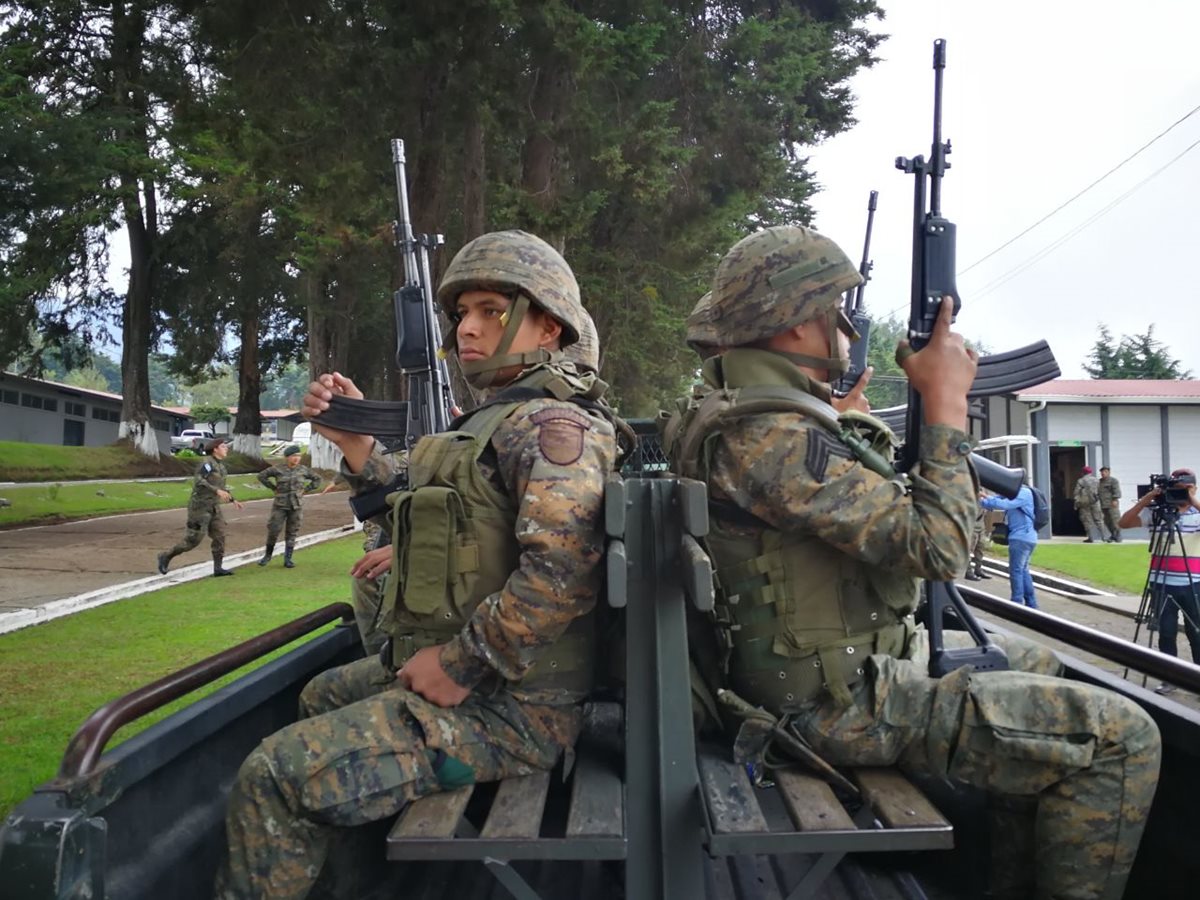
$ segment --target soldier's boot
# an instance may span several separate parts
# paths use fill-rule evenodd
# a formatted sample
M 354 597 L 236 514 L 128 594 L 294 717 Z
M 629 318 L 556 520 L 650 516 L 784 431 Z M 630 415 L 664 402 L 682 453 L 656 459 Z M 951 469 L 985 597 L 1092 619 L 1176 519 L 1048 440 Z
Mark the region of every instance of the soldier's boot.
M 231 576 L 235 574 L 232 570 L 225 569 L 222 564 L 223 556 L 214 554 L 213 559 L 213 577 L 227 576 Z
M 991 576 L 984 571 L 981 565 L 977 565 L 974 570 L 975 574 L 978 579 L 990 579 Z
M 258 566 L 266 566 L 272 558 L 275 545 L 274 541 L 266 543 L 265 552 L 262 558 L 258 562 Z
M 965 580 L 974 581 L 980 580 L 980 577 L 975 570 L 969 568 L 964 576 Z
M 170 551 L 158 554 L 157 559 L 157 568 L 160 573 L 164 575 L 167 574 L 170 561 L 174 557 Z
M 290 544 L 285 544 L 284 568 L 294 568 L 295 564 L 293 560 L 294 545 Z

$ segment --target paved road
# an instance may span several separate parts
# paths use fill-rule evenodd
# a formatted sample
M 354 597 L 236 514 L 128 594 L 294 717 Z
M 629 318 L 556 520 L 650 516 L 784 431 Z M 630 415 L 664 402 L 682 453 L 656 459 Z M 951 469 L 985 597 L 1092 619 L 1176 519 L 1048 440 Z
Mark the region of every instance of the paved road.
M 55 600 L 157 574 L 154 557 L 183 537 L 186 521 L 186 508 L 151 512 L 126 514 L 60 524 L 0 531 L 0 612 L 39 606 Z M 223 508 L 228 527 L 227 555 L 263 547 L 271 499 L 246 502 L 241 512 L 229 504 Z M 353 523 L 344 490 L 305 497 L 302 535 Z M 195 549 L 175 559 L 173 567 L 211 560 L 208 538 Z

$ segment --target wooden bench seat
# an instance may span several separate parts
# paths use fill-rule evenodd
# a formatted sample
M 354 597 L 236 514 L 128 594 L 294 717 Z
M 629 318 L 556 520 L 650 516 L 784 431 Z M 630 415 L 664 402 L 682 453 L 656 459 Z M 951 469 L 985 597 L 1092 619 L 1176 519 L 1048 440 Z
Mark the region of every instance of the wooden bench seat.
M 859 799 L 837 794 L 824 780 L 797 769 L 772 773 L 773 786 L 754 786 L 743 767 L 732 762 L 727 751 L 705 746 L 698 749 L 697 759 L 705 824 L 705 847 L 712 856 L 772 854 L 816 854 L 820 857 L 788 895 L 789 900 L 814 896 L 822 883 L 847 853 L 863 853 L 947 849 L 953 846 L 953 827 L 923 794 L 897 770 L 888 768 L 864 768 L 849 770 L 849 776 L 861 793 Z
M 391 860 L 478 860 L 502 863 L 513 860 L 620 860 L 626 857 L 625 802 L 620 753 L 621 710 L 617 704 L 601 703 L 589 705 L 573 768 L 565 785 L 558 770 L 511 778 L 493 786 L 469 786 L 422 798 L 406 807 L 387 837 L 387 858 Z M 478 793 L 483 802 L 476 805 L 474 819 L 467 814 L 473 795 Z

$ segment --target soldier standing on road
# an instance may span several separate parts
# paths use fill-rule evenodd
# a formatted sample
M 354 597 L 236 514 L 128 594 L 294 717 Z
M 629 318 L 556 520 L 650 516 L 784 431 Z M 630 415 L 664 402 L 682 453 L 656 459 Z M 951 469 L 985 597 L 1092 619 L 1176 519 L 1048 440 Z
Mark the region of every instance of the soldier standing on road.
M 974 528 L 971 538 L 970 552 L 965 575 L 965 580 L 978 580 L 991 578 L 983 569 L 982 565 L 987 538 L 986 519 L 988 512 L 982 505 L 978 505 Z
M 305 492 L 314 490 L 323 482 L 319 476 L 301 464 L 301 448 L 293 443 L 284 449 L 285 466 L 272 466 L 258 473 L 258 480 L 265 486 L 273 490 L 275 495 L 267 527 L 267 538 L 264 556 L 258 562 L 258 566 L 266 566 L 271 559 L 280 531 L 285 529 L 285 548 L 284 567 L 294 568 L 293 554 L 296 540 L 299 535 L 302 519 L 302 497 Z
M 470 384 L 489 393 L 481 406 L 455 420 L 452 431 L 423 437 L 409 458 L 409 489 L 391 494 L 394 552 L 382 613 L 389 642 L 380 656 L 331 670 L 313 679 L 301 694 L 301 721 L 264 740 L 243 764 L 230 798 L 227 820 L 229 855 L 217 878 L 217 898 L 305 898 L 322 866 L 336 829 L 393 816 L 413 799 L 431 792 L 550 769 L 572 747 L 581 726 L 581 704 L 591 688 L 594 663 L 594 609 L 601 576 L 603 485 L 616 463 L 615 429 L 595 378 L 560 364 L 560 348 L 579 338 L 581 309 L 577 281 L 564 259 L 545 242 L 521 231 L 485 234 L 464 246 L 449 264 L 437 298 L 455 326 L 448 339 Z M 349 378 L 322 374 L 304 398 L 304 415 L 344 453 L 343 473 L 357 494 L 389 485 L 392 465 L 371 439 L 319 425 L 333 396 L 362 397 Z
M 209 442 L 204 452 L 213 458 L 204 462 L 197 471 L 188 507 L 186 533 L 182 541 L 157 557 L 157 567 L 160 574 L 166 574 L 171 560 L 176 556 L 196 547 L 206 532 L 211 540 L 214 576 L 226 576 L 235 574 L 222 566 L 225 546 L 225 522 L 219 506 L 224 503 L 233 503 L 239 510 L 243 508 L 241 503 L 235 500 L 226 488 L 227 470 L 223 463 L 229 451 L 228 437 L 218 437 Z
M 1139 707 L 1114 692 L 1041 674 L 1014 658 L 1015 671 L 976 674 L 967 666 L 939 679 L 929 677 L 927 634 L 913 623 L 919 577 L 948 581 L 964 570 L 976 512 L 975 489 L 968 465 L 967 396 L 977 359 L 950 330 L 952 303 L 945 299 L 931 341 L 917 354 L 903 346 L 896 355 L 925 402 L 919 463 L 903 480 L 840 438 L 848 427 L 880 451 L 892 443 L 885 424 L 832 412 L 828 381 L 845 366 L 852 327 L 840 309 L 843 293 L 861 281 L 853 262 L 830 240 L 806 228 L 778 227 L 760 232 L 736 244 L 720 263 L 712 284 L 711 314 L 725 352 L 702 365 L 707 394 L 685 400 L 664 434 L 677 472 L 709 484 L 711 527 L 707 542 L 720 588 L 712 626 L 724 655 L 716 661 L 725 684 L 752 705 L 761 705 L 832 764 L 891 766 L 979 786 L 999 799 L 1037 808 L 1019 831 L 1036 839 L 1036 863 L 1016 871 L 1037 884 L 1015 886 L 1015 897 L 1119 898 L 1134 859 L 1156 785 L 1161 745 L 1155 722 Z
M 1099 483 L 1090 466 L 1084 466 L 1080 477 L 1076 483 L 1073 496 L 1074 504 L 1086 534 L 1085 543 L 1094 543 L 1093 534 L 1098 534 L 1102 541 L 1104 537 L 1103 524 L 1104 520 L 1101 514 L 1099 494 Z
M 1103 518 L 1103 524 L 1107 528 L 1109 537 L 1105 538 L 1106 542 L 1122 542 L 1122 533 L 1118 523 L 1121 515 L 1119 508 L 1119 500 L 1122 495 L 1119 481 L 1111 475 L 1110 467 L 1101 467 L 1097 492 Z

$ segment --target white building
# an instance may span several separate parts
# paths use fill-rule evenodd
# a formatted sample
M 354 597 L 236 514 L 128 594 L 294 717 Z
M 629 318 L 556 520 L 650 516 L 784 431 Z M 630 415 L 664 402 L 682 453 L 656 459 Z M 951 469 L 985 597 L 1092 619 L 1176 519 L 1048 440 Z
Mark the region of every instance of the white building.
M 1200 381 L 1150 380 L 1079 380 L 1057 379 L 1006 397 L 993 397 L 982 401 L 982 416 L 972 427 L 977 437 L 986 438 L 1009 434 L 1031 434 L 1039 440 L 1030 454 L 1021 448 L 1013 462 L 1030 468 L 1033 481 L 1052 501 L 1052 534 L 1082 535 L 1083 530 L 1072 504 L 1073 489 L 1084 465 L 1090 465 L 1098 476 L 1100 467 L 1108 466 L 1122 487 L 1121 509 L 1131 505 L 1152 474 L 1166 473 L 1181 467 L 1200 469 Z
M 99 446 L 114 443 L 118 437 L 122 397 L 116 394 L 77 387 L 3 372 L 0 376 L 0 440 L 68 446 Z M 191 424 L 188 416 L 178 411 L 158 406 L 150 406 L 151 420 L 161 454 L 170 452 L 170 437 Z

